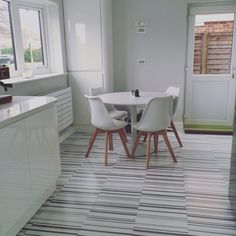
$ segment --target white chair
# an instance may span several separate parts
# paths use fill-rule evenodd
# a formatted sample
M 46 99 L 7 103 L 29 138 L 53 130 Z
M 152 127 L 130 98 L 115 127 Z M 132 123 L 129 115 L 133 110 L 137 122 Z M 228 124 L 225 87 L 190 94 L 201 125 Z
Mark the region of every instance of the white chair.
M 89 96 L 85 95 L 85 96 L 88 100 L 91 114 L 91 122 L 92 124 L 95 128 L 89 142 L 88 148 L 86 152 L 85 157 L 89 157 L 88 156 L 95 140 L 98 133 L 103 133 L 105 132 L 105 165 L 107 165 L 108 161 L 108 146 L 111 141 L 111 137 L 112 133 L 118 133 L 120 137 L 126 153 L 129 158 L 130 154 L 126 144 L 126 135 L 124 131 L 124 127 L 127 125 L 127 121 L 112 119 L 106 107 L 100 98 L 95 96 Z
M 181 90 L 181 88 L 177 87 L 172 87 L 172 86 L 167 88 L 166 92 L 168 95 L 172 95 L 174 98 L 173 103 L 173 107 L 172 118 L 175 115 L 177 108 L 179 97 Z M 172 129 L 181 148 L 182 147 L 183 147 L 182 143 L 179 136 L 176 128 L 172 119 L 171 118 L 170 126 Z
M 113 105 L 107 104 L 105 105 L 107 108 L 107 109 L 110 114 L 113 120 L 114 119 L 123 119 L 127 118 L 128 115 L 127 111 L 119 110 L 116 109 Z M 89 88 L 89 92 L 91 96 L 95 96 L 106 93 L 106 92 L 103 87 L 100 87 L 96 88 Z
M 137 136 L 132 149 L 131 157 L 133 158 L 138 144 L 141 136 L 144 135 L 147 137 L 148 141 L 147 140 L 146 159 L 146 169 L 150 168 L 149 167 L 150 157 L 150 151 L 151 137 L 154 136 L 154 143 L 155 153 L 157 153 L 158 139 L 158 135 L 162 135 L 174 162 L 177 162 L 176 158 L 168 138 L 166 129 L 167 129 L 170 123 L 172 114 L 173 104 L 173 96 L 167 96 L 163 97 L 154 98 L 150 99 L 144 110 L 144 111 L 140 120 L 134 127 L 137 131 Z
M 123 110 L 118 110 L 111 104 L 105 104 L 106 107 L 112 119 L 125 120 L 123 119 L 128 118 L 128 112 Z M 96 87 L 98 88 L 89 88 L 89 92 L 91 96 L 95 96 L 106 93 L 106 91 L 105 89 L 101 87 Z M 110 136 L 109 149 L 112 150 L 113 150 L 113 148 L 112 133 Z M 126 142 L 128 141 L 126 136 L 125 135 Z

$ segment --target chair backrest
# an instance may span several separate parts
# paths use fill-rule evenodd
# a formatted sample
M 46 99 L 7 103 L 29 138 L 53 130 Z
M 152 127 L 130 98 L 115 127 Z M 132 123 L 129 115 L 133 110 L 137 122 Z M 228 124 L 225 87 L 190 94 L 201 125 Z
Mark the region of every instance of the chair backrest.
M 168 95 L 172 95 L 174 97 L 173 104 L 173 113 L 172 115 L 174 116 L 176 112 L 179 98 L 181 90 L 181 88 L 177 87 L 176 87 L 171 86 L 167 88 L 166 92 Z
M 91 121 L 92 125 L 100 129 L 104 130 L 108 130 L 114 128 L 114 123 L 106 107 L 100 98 L 96 96 L 91 96 L 85 95 L 85 96 L 88 100 L 90 109 L 91 117 Z
M 137 129 L 143 131 L 156 131 L 166 129 L 169 125 L 171 120 L 173 107 L 173 96 L 168 96 L 164 97 L 159 97 L 151 98 L 145 108 L 139 123 L 138 124 Z
M 101 87 L 96 87 L 98 88 L 89 88 L 89 92 L 90 96 L 95 96 L 106 93 L 105 89 Z
M 89 88 L 89 92 L 91 96 L 95 96 L 106 93 L 106 90 L 105 89 L 101 87 L 96 87 L 98 88 Z M 113 105 L 109 104 L 107 104 L 105 105 L 108 111 L 114 111 L 116 109 Z

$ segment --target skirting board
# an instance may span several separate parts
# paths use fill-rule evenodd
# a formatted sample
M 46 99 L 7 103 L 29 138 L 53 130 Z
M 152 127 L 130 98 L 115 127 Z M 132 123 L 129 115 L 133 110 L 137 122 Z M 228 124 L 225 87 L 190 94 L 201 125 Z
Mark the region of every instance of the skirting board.
M 72 125 L 68 127 L 59 133 L 59 143 L 61 143 L 67 138 L 73 134 L 73 133 L 77 131 L 74 125 Z
M 175 126 L 177 130 L 177 131 L 182 132 L 184 132 L 183 123 L 184 122 L 178 121 L 174 121 Z
M 215 134 L 228 135 L 232 135 L 233 133 L 233 127 L 229 126 L 215 125 L 208 125 L 190 124 L 186 124 L 184 128 L 186 134 L 187 133 L 205 134 Z

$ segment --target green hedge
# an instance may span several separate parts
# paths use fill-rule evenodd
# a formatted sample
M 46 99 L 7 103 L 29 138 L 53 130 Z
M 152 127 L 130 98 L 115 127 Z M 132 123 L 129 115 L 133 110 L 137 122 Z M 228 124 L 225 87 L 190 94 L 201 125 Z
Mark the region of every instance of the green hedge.
M 41 48 L 37 48 L 39 49 L 33 49 L 32 51 L 33 61 L 36 62 L 42 62 L 42 52 Z M 31 62 L 31 59 L 30 48 L 26 48 L 28 49 L 24 49 L 24 61 L 27 63 Z M 6 54 L 13 55 L 13 48 L 2 48 L 1 50 L 1 54 Z

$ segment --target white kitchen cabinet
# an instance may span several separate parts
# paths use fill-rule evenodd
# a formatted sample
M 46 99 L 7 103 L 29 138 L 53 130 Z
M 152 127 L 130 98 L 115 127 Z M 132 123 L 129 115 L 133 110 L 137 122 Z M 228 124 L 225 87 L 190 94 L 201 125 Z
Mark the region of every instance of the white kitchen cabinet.
M 0 190 L 0 225 L 3 235 L 7 235 L 7 231 L 15 231 L 14 228 L 17 228 L 18 221 L 21 221 L 21 217 L 25 214 L 27 214 L 26 211 L 27 207 L 32 204 L 32 198 L 30 180 L 30 176 L 28 158 L 26 147 L 25 128 L 25 121 L 19 121 L 4 128 L 0 129 Z
M 73 113 L 74 117 L 73 118 L 76 129 L 83 132 L 88 132 L 91 128 L 90 116 L 84 95 L 89 93 L 89 88 L 94 87 L 103 87 L 109 91 L 113 91 L 113 56 L 112 33 L 112 0 L 67 0 L 63 2 L 64 17 L 67 58 L 69 84 L 72 89 Z
M 0 105 L 0 228 L 2 232 L 2 236 L 14 236 L 34 214 L 38 209 L 56 188 L 56 180 L 60 173 L 60 164 L 59 145 L 57 127 L 55 104 L 55 98 L 37 97 L 13 97 L 13 102 L 5 105 Z
M 46 200 L 44 194 L 48 189 L 50 187 L 48 183 L 55 183 L 59 173 L 60 169 L 60 160 L 58 157 L 59 149 L 57 136 L 57 126 L 56 113 L 55 106 L 33 115 L 26 119 L 26 132 L 27 150 L 29 158 L 29 163 L 31 179 L 32 193 L 34 204 L 38 204 L 38 200 L 44 199 L 44 201 Z
M 68 0 L 63 2 L 64 6 L 64 16 L 65 26 L 66 44 L 67 52 L 68 70 L 69 72 L 74 71 L 102 71 L 102 58 L 101 23 L 101 4 L 100 0 L 92 0 L 88 1 L 80 0 Z

